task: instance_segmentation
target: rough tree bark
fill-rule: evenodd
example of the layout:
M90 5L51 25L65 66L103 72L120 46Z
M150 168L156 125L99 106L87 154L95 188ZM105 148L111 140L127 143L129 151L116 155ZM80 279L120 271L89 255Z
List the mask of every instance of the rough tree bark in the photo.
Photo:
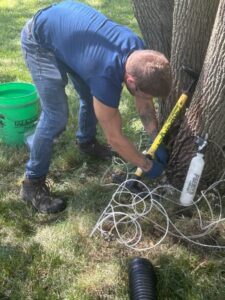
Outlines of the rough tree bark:
M170 178L173 183L178 185L180 178L183 178L185 174L184 171L188 166L191 154L194 150L193 143L190 143L189 136L198 135L204 136L207 132L209 135L209 139L216 143L223 149L225 142L225 68L225 29L224 25L225 15L225 1L221 0L219 5L210 40L198 83L189 108L185 115L174 144L171 159L170 167L171 171L175 169L176 173L171 172ZM217 147L210 143L206 152L206 166L204 172L204 180L206 185L210 184L220 176L225 164L224 159ZM182 155L184 150L187 155Z
M174 0L170 58L173 75L173 87L170 96L166 100L160 110L160 119L161 123L165 120L175 103L183 88L189 83L190 79L188 75L181 71L182 64L188 66L196 70L200 75L194 95L190 97L188 110L182 114L170 132L169 138L171 153L171 157L168 172L169 178L172 184L178 187L182 186L190 160L196 150L193 136L209 134L209 139L212 140L222 148L225 144L224 136L225 134L225 93L224 89L225 79L225 72L224 68L225 58L225 29L224 25L225 15L225 0ZM143 10L142 0L133 0L135 13L136 17L140 19L138 22L142 25L141 30L145 32L144 39L148 39L147 44L150 45L157 42L156 36L157 32L152 33L153 28L159 32L159 36L163 37L160 31L169 30L162 25L167 23L161 23L161 27L152 25L155 19L150 12L154 5L154 11L163 11L162 6L169 2L165 0L154 0L144 1L145 8ZM215 181L221 173L221 165L224 161L217 148L210 143L206 152L206 164L202 184L209 184ZM167 46L168 38L163 41L161 37L158 46L154 46L154 49L164 51L165 47L160 46L163 42ZM147 24L144 28L143 24ZM145 31L149 31L147 35ZM164 52L166 56L168 52Z
M152 49L159 51L165 54L167 58L170 58L171 47L172 31L172 22L173 4L174 0L141 0L137 1L133 1L134 13L140 27L142 34L147 46Z
M173 18L174 0L133 0L133 7L135 16L137 20L146 44L150 49L156 50L164 53L167 58L170 59L171 53L172 30L173 26ZM161 103L163 101L159 101L158 104L159 117L159 121L160 127L163 123L166 109Z

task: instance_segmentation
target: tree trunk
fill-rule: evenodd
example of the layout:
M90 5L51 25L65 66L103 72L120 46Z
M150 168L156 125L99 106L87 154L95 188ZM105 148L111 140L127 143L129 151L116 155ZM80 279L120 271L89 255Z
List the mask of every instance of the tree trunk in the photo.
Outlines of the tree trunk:
M170 180L174 185L179 186L183 182L190 159L195 149L194 144L189 137L199 135L204 137L207 132L209 135L209 139L223 148L225 144L225 72L224 68L225 64L225 29L224 25L225 15L225 1L221 0L218 8L216 17L211 36L206 55L198 83L189 108L185 115L184 120L176 137L170 162ZM225 161L220 150L213 143L209 143L206 153L206 164L202 183L208 185L218 179L222 174Z
M170 58L171 45L172 31L172 22L173 4L174 0L137 0L133 2L134 13L136 17L141 30L142 34L147 46L151 49L159 51L165 54L166 58Z
M169 1L150 1L133 0L134 4L135 14L142 30L144 39L148 39L146 42L149 46L155 43L159 47L156 49L162 52L168 57L169 52L173 75L173 87L170 95L163 103L160 110L159 120L161 125L163 123L173 107L182 91L190 82L191 77L182 70L182 66L187 66L193 69L199 73L199 78L194 95L190 95L188 103L189 107L185 114L185 110L176 121L168 136L169 145L171 152L171 157L168 170L169 179L173 185L180 188L183 184L190 161L196 151L195 140L196 135L204 136L208 132L210 141L212 140L221 147L225 147L225 141L224 137L225 133L225 94L224 90L225 82L225 73L224 69L225 61L225 30L224 26L225 14L225 0L174 0L171 46L168 48L168 28L158 26L159 23L165 25L166 21L161 22L162 17L165 18L166 4ZM215 181L221 173L221 163L224 163L224 159L215 144L209 143L206 152L206 164L202 183L207 185ZM167 38L161 33L165 29ZM171 24L171 18L167 16L169 20L167 22ZM157 26L151 26L155 21ZM160 36L158 43L156 36ZM157 23L154 18L159 18ZM158 14L152 12L157 10Z
M133 0L133 6L134 12L142 33L143 37L148 48L154 50L162 52L170 61L172 36L173 18L174 0ZM159 125L161 127L164 121L165 111L164 107L162 103L165 99L159 99L158 104Z
M182 71L182 66L187 66L193 69L199 74L203 64L209 41L218 5L219 0L175 0L173 18L173 30L171 52L171 62L173 73L173 88L170 96L165 103L164 108L161 115L161 119L164 120L171 110L182 91L190 81L189 75Z

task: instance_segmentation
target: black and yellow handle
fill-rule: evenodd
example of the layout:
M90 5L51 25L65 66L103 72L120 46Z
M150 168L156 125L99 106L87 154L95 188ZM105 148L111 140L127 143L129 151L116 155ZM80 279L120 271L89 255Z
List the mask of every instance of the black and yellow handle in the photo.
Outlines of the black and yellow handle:
M154 157L154 155L162 141L168 131L179 113L184 106L188 98L188 93L183 93L179 98L176 104L168 117L160 131L154 140L152 144L148 150L146 154L148 154L152 156L150 157ZM137 177L141 177L141 176L143 172L141 168L137 168L135 174Z

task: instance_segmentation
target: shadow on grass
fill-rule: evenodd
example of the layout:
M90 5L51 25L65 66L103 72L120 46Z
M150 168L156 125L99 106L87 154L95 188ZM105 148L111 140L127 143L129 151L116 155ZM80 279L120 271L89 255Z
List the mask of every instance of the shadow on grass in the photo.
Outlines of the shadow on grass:
M159 299L169 299L173 300L178 299L190 299L191 294L195 285L194 279L191 273L192 269L188 260L184 258L178 259L172 256L166 255L161 255L156 263L161 266L157 272L158 284L158 289Z
M67 219L67 211L57 214L52 214L50 215L37 213L37 211L33 208L31 204L27 204L21 200L8 199L4 199L1 194L0 209L1 212L0 217L0 221L3 226L4 224L5 232L6 237L8 231L12 230L15 237L24 239L25 238L29 238L35 235L38 227L47 225L49 226L53 226L57 223Z
M207 261L207 260L200 263L192 257L183 254L178 257L170 255L163 255L159 256L157 263L160 267L157 271L158 283L158 299L178 300L188 299L186 300L197 299L212 300L216 299L220 300L224 299L225 291L224 285L222 284L223 276L222 271L224 268L224 263L218 267L218 262Z
M23 284L27 277L29 268L36 256L41 254L40 244L33 244L30 248L25 251L20 247L18 246L4 245L0 245L0 259L1 263L0 284L0 299L22 299L21 297L23 288Z
M32 212L25 209L25 204L21 201L19 201L8 199L1 200L4 198L2 197L1 196L0 207L1 214L0 216L1 224L4 224L4 227L8 230L13 230L14 233L16 237L26 237L31 236L35 234L36 230L31 218Z
M27 149L24 145L20 146L9 146L0 141L0 176L3 175L5 176L7 173L14 172L17 167L21 167L22 164L26 165L25 164L25 163L28 157L28 153Z
M9 245L2 238L2 244L0 247L0 260L1 264L0 281L0 299L66 299L63 297L69 293L68 299L88 299L88 292L81 289L77 285L77 281L82 273L86 271L89 264L83 257L88 257L90 249L89 242L86 238L76 232L70 232L64 231L63 237L61 233L62 228L59 223L59 227L54 230L55 235L48 236L49 229L47 228L40 232L36 240L30 239L25 243L23 242L21 247Z
M113 193L112 189L107 189L106 187L102 187L97 183L92 183L94 184L87 183L76 193L71 201L71 205L74 210L77 210L89 212L96 214L96 216L102 211L103 211L106 206L109 202L111 198Z
M0 272L0 299L54 299L58 293L58 287L51 278L51 274L54 273L54 269L60 268L63 263L59 257L55 254L48 255L44 252L42 247L39 243L33 242L30 246L22 248L18 246L1 245L0 248L1 274ZM50 295L49 291L52 288Z

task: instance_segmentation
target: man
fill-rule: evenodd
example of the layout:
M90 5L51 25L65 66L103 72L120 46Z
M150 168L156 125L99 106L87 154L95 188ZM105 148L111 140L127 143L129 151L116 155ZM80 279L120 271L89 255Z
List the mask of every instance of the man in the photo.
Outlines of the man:
M153 141L157 133L157 121L152 96L164 97L169 94L171 83L171 75L169 63L162 53L146 50L143 42L139 37L127 28L117 24L87 5L73 1L66 1L59 4L53 5L40 11L27 23L22 32L22 48L26 63L29 69L39 94L42 111L35 133L30 139L30 158L26 166L25 179L22 184L21 195L24 200L31 203L39 211L45 213L55 213L63 210L66 206L65 201L53 198L45 182L46 176L49 170L53 141L66 127L68 115L68 107L65 87L69 76L80 98L79 127L76 135L80 151L103 159L108 157L110 153L107 147L99 144L95 138L97 120L102 127L108 142L116 152L126 160L141 168L149 178L158 176L166 164L167 156L166 152L162 147L158 153L159 160L152 161L136 150L135 146L122 134L121 117L118 109L123 82L135 99L137 110L145 128Z

